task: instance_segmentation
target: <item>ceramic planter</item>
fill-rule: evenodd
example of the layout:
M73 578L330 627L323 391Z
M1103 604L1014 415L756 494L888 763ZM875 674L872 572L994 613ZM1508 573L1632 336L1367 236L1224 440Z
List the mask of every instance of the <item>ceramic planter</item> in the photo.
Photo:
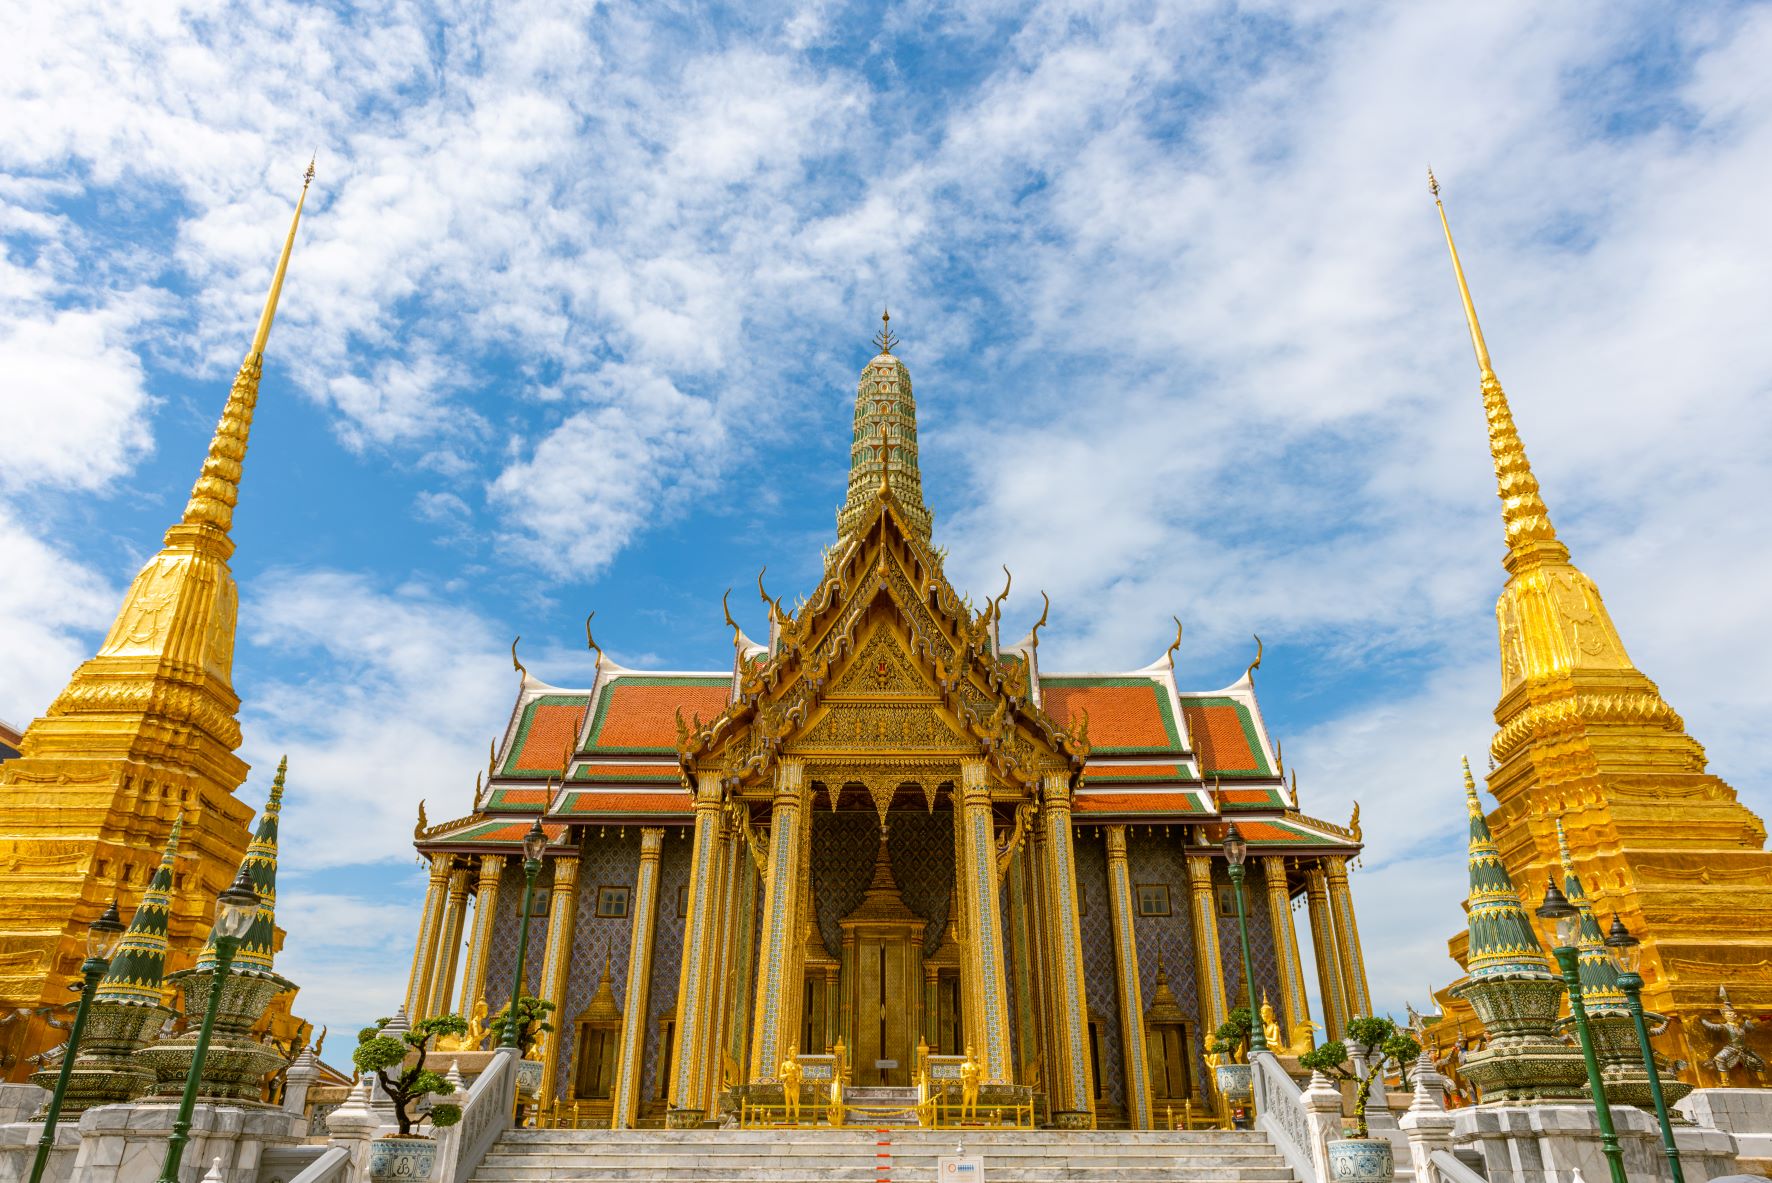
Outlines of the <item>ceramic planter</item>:
M533 1100L541 1090L545 1065L543 1061L522 1059L516 1062L517 1093L524 1100Z
M1332 1183L1390 1183L1394 1174L1393 1148L1387 1140L1376 1138L1331 1139L1327 1145L1329 1173Z
M375 1138L370 1147L369 1176L371 1180L396 1180L411 1181L428 1180L433 1172L439 1144L429 1137L395 1137Z
M1253 1094L1252 1067L1247 1064L1223 1064L1215 1067L1214 1072L1217 1089L1227 1101L1238 1101L1252 1098Z

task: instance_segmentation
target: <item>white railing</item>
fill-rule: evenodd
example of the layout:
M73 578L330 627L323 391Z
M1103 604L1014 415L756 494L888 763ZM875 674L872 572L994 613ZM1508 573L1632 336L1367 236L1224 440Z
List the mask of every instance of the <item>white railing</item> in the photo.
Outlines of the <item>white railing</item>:
M1272 1052L1254 1052L1249 1057L1252 1070L1257 1127L1267 1134L1298 1178L1309 1181L1318 1178L1310 1128L1300 1089L1286 1073Z
M349 1177L350 1153L345 1147L332 1146L327 1148L302 1170L290 1179L289 1183L347 1183Z
M1485 1177L1447 1150L1436 1150L1431 1153L1429 1160L1434 1174L1440 1183L1488 1183ZM1417 1180L1417 1183L1433 1183L1427 1180Z
M478 1168L491 1146L512 1123L516 1101L516 1048L501 1048L467 1091L460 1123L446 1129L439 1151L440 1167L435 1177L447 1183L466 1183Z

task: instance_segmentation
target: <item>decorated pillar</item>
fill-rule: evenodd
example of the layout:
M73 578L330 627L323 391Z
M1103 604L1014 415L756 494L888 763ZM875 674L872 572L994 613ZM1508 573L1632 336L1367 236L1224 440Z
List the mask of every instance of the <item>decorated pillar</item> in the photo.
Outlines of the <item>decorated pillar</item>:
M966 905L967 941L961 953L970 962L962 967L976 988L982 1045L974 1049L982 1057L988 1082L1013 1082L1006 975L992 805L983 760L966 760L961 763L961 813L957 821L962 833L962 882Z
M1307 873L1307 902L1321 994L1325 1010L1324 1023L1326 1040L1339 1040L1342 1036L1349 1013L1334 921L1330 908L1326 875L1320 866Z
M471 877L470 868L458 865L450 870L443 918L440 929L436 962L423 1014L427 1017L450 1013L453 1005L454 993L461 955Z
M1193 921L1197 987L1203 1033L1209 1036L1229 1018L1217 919L1216 904L1212 880L1213 854L1203 850L1189 850L1184 857L1189 889L1190 911Z
M631 932L617 1074L615 1082L611 1128L632 1128L637 1120L642 1077L642 1062L649 1020L648 997L656 922L660 856L665 832L661 826L641 828L641 846L633 896Z
M704 1094L708 1023L713 1000L716 953L714 942L719 916L718 875L722 801L718 773L700 772L697 777L693 847L689 872L686 922L680 970L669 1104L674 1109L699 1109Z
M1051 1097L1052 1068L1058 1042L1051 968L1055 943L1048 917L1046 875L1050 865L1043 825L1036 825L1028 837L1029 858L1025 870L1032 936L1029 943L1033 961L1033 982L1038 1028L1040 1073L1038 1087Z
M1371 1015L1371 1002L1347 875L1346 858L1339 855L1324 859L1329 899L1334 916L1343 977L1343 985L1348 1005L1354 1017Z
M486 977L501 877L508 856L500 854L486 854L481 857L478 873L473 934L468 955L468 966L463 988L461 1014L471 1016L477 1004L485 999Z
M1139 971L1132 894L1127 856L1126 829L1123 824L1106 827L1107 869L1111 924L1114 944L1117 995L1119 1010L1123 1072L1129 1125L1135 1129L1152 1128L1152 1107L1141 987Z
M766 868L757 982L754 1004L751 1081L777 1080L779 1064L796 1035L800 984L792 946L802 935L797 923L801 832L805 810L804 766L798 759L784 758L777 765L776 788L772 806L768 864Z
M748 816L736 817L739 843L735 865L736 914L734 918L734 952L728 984L727 1015L727 1056L736 1067L739 1082L744 1082L749 1061L748 1047L751 988L755 975L753 955L755 945L757 869L744 828Z
M721 817L717 867L718 913L712 941L713 960L705 1057L708 1061L704 1069L702 1109L714 1113L725 1070L724 1054L726 1030L729 1018L726 1003L729 996L728 981L732 966L732 943L736 930L734 889L736 885L739 834L730 811L724 810Z
M405 1002L406 1013L413 1022L426 1016L425 1007L429 1000L438 958L438 943L446 901L451 855L440 852L432 855L429 881L415 944L415 950Z
M1305 983L1291 907L1285 856L1265 856L1261 859L1280 982L1281 1001L1287 1039L1297 1041L1299 1028L1310 1019Z
M1016 1057L1020 1072L1020 1082L1026 1084L1032 1067L1038 1058L1037 1011L1033 999L1033 960L1029 946L1031 931L1029 920L1025 870L1025 853L1017 848L1005 872L1005 880L1008 888L1011 968L1016 1039Z
M553 1032L544 1035L545 1043L544 1096L557 1095L557 1069L567 1030L567 1020L564 1014L579 898L580 858L576 855L554 857L543 967L540 984L540 997L553 1004L552 1020Z
M1087 1033L1087 998L1083 975L1074 854L1072 841L1070 783L1065 771L1045 775L1040 815L1045 832L1048 863L1046 889L1053 956L1052 975L1058 1042L1052 1059L1048 1086L1056 1123L1062 1128L1086 1128L1093 1105L1092 1073Z

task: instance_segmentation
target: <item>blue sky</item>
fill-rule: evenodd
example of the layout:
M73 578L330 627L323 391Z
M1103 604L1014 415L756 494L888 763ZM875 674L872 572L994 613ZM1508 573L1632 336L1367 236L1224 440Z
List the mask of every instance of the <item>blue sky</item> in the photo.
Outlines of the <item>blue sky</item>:
M434 819L460 812L514 693L510 638L536 676L565 685L588 675L581 620L624 665L717 668L729 653L718 597L768 563L770 591L793 598L810 587L843 490L854 381L885 303L919 398L925 491L960 586L982 593L1013 568L1012 628L1053 595L1047 662L1084 671L1145 665L1185 620L1184 680L1205 689L1230 683L1265 638L1259 692L1312 813L1342 821L1359 799L1369 847L1355 887L1378 1004L1397 1010L1452 974L1443 941L1461 922L1460 754L1483 764L1497 685L1493 615L1501 537L1474 370L1422 167L1439 170L1498 367L1560 531L1605 593L1627 644L1750 805L1772 812L1762 721L1772 703L1772 557L1761 507L1772 481L1772 280L1764 196L1772 179L1772 11L1757 5L744 5L740 6L0 4L14 67L0 83L0 717L28 723L96 644L128 580L181 508L250 328L309 152L319 163L271 351L235 530L243 601L237 670L256 805L281 752L291 756L280 907L305 1013L342 1030L385 1010L403 981L421 884L408 839L420 797Z

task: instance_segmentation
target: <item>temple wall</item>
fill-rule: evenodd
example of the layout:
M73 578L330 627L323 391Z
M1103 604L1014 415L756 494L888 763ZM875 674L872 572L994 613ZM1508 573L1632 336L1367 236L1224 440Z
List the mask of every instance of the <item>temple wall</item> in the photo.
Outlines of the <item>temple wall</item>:
M1100 1059L1097 1069L1100 1087L1097 1104L1116 1109L1125 1105L1115 960L1108 888L1105 840L1096 826L1075 828L1073 835L1078 891L1083 968L1089 1017L1096 1029L1096 1046Z
M660 857L658 904L648 1005L651 1013L647 1017L644 1062L640 1099L642 1110L659 1101L660 1018L675 1012L681 967L685 922L678 909L679 891L687 887L694 833L689 827L672 827L667 830ZM628 875L631 884L635 868L630 868Z
M594 834L584 847L579 882L579 897L565 999L553 1017L560 1048L555 1085L560 1096L568 1095L577 1049L575 1020L590 1002L602 973L605 954L610 955L615 997L619 1005L625 1002L625 987L630 956L631 921L595 917L598 886L628 886L631 906L640 850L640 835L637 827L628 826L607 831L601 838Z
M513 970L519 938L519 914L525 889L520 855L508 860L501 874L495 921L491 939L484 996L489 1017L509 1004L513 984ZM545 913L553 872L551 860L545 860L536 880L532 908L537 914L531 917L526 955L525 992L534 995L538 990L546 946L548 919Z
M1139 959L1141 995L1147 1009L1156 993L1159 961L1182 1013L1194 1020L1192 1078L1198 1082L1202 1076L1205 1032L1199 1021L1201 1011L1195 959L1195 936L1188 909L1188 882L1179 837L1159 830L1153 833L1142 827L1128 826L1128 868L1135 895L1140 884L1161 884L1168 888L1170 911L1169 916L1136 916L1134 921Z
M1281 1007L1278 967L1266 897L1266 882L1256 858L1252 856L1246 864L1244 895L1257 1004L1264 989L1277 1010ZM1237 919L1233 909L1229 916L1219 914L1218 923L1228 1004L1233 1009L1247 1004L1246 992L1230 996L1241 984L1242 948ZM1231 882L1225 865L1214 864L1214 888L1231 888Z

